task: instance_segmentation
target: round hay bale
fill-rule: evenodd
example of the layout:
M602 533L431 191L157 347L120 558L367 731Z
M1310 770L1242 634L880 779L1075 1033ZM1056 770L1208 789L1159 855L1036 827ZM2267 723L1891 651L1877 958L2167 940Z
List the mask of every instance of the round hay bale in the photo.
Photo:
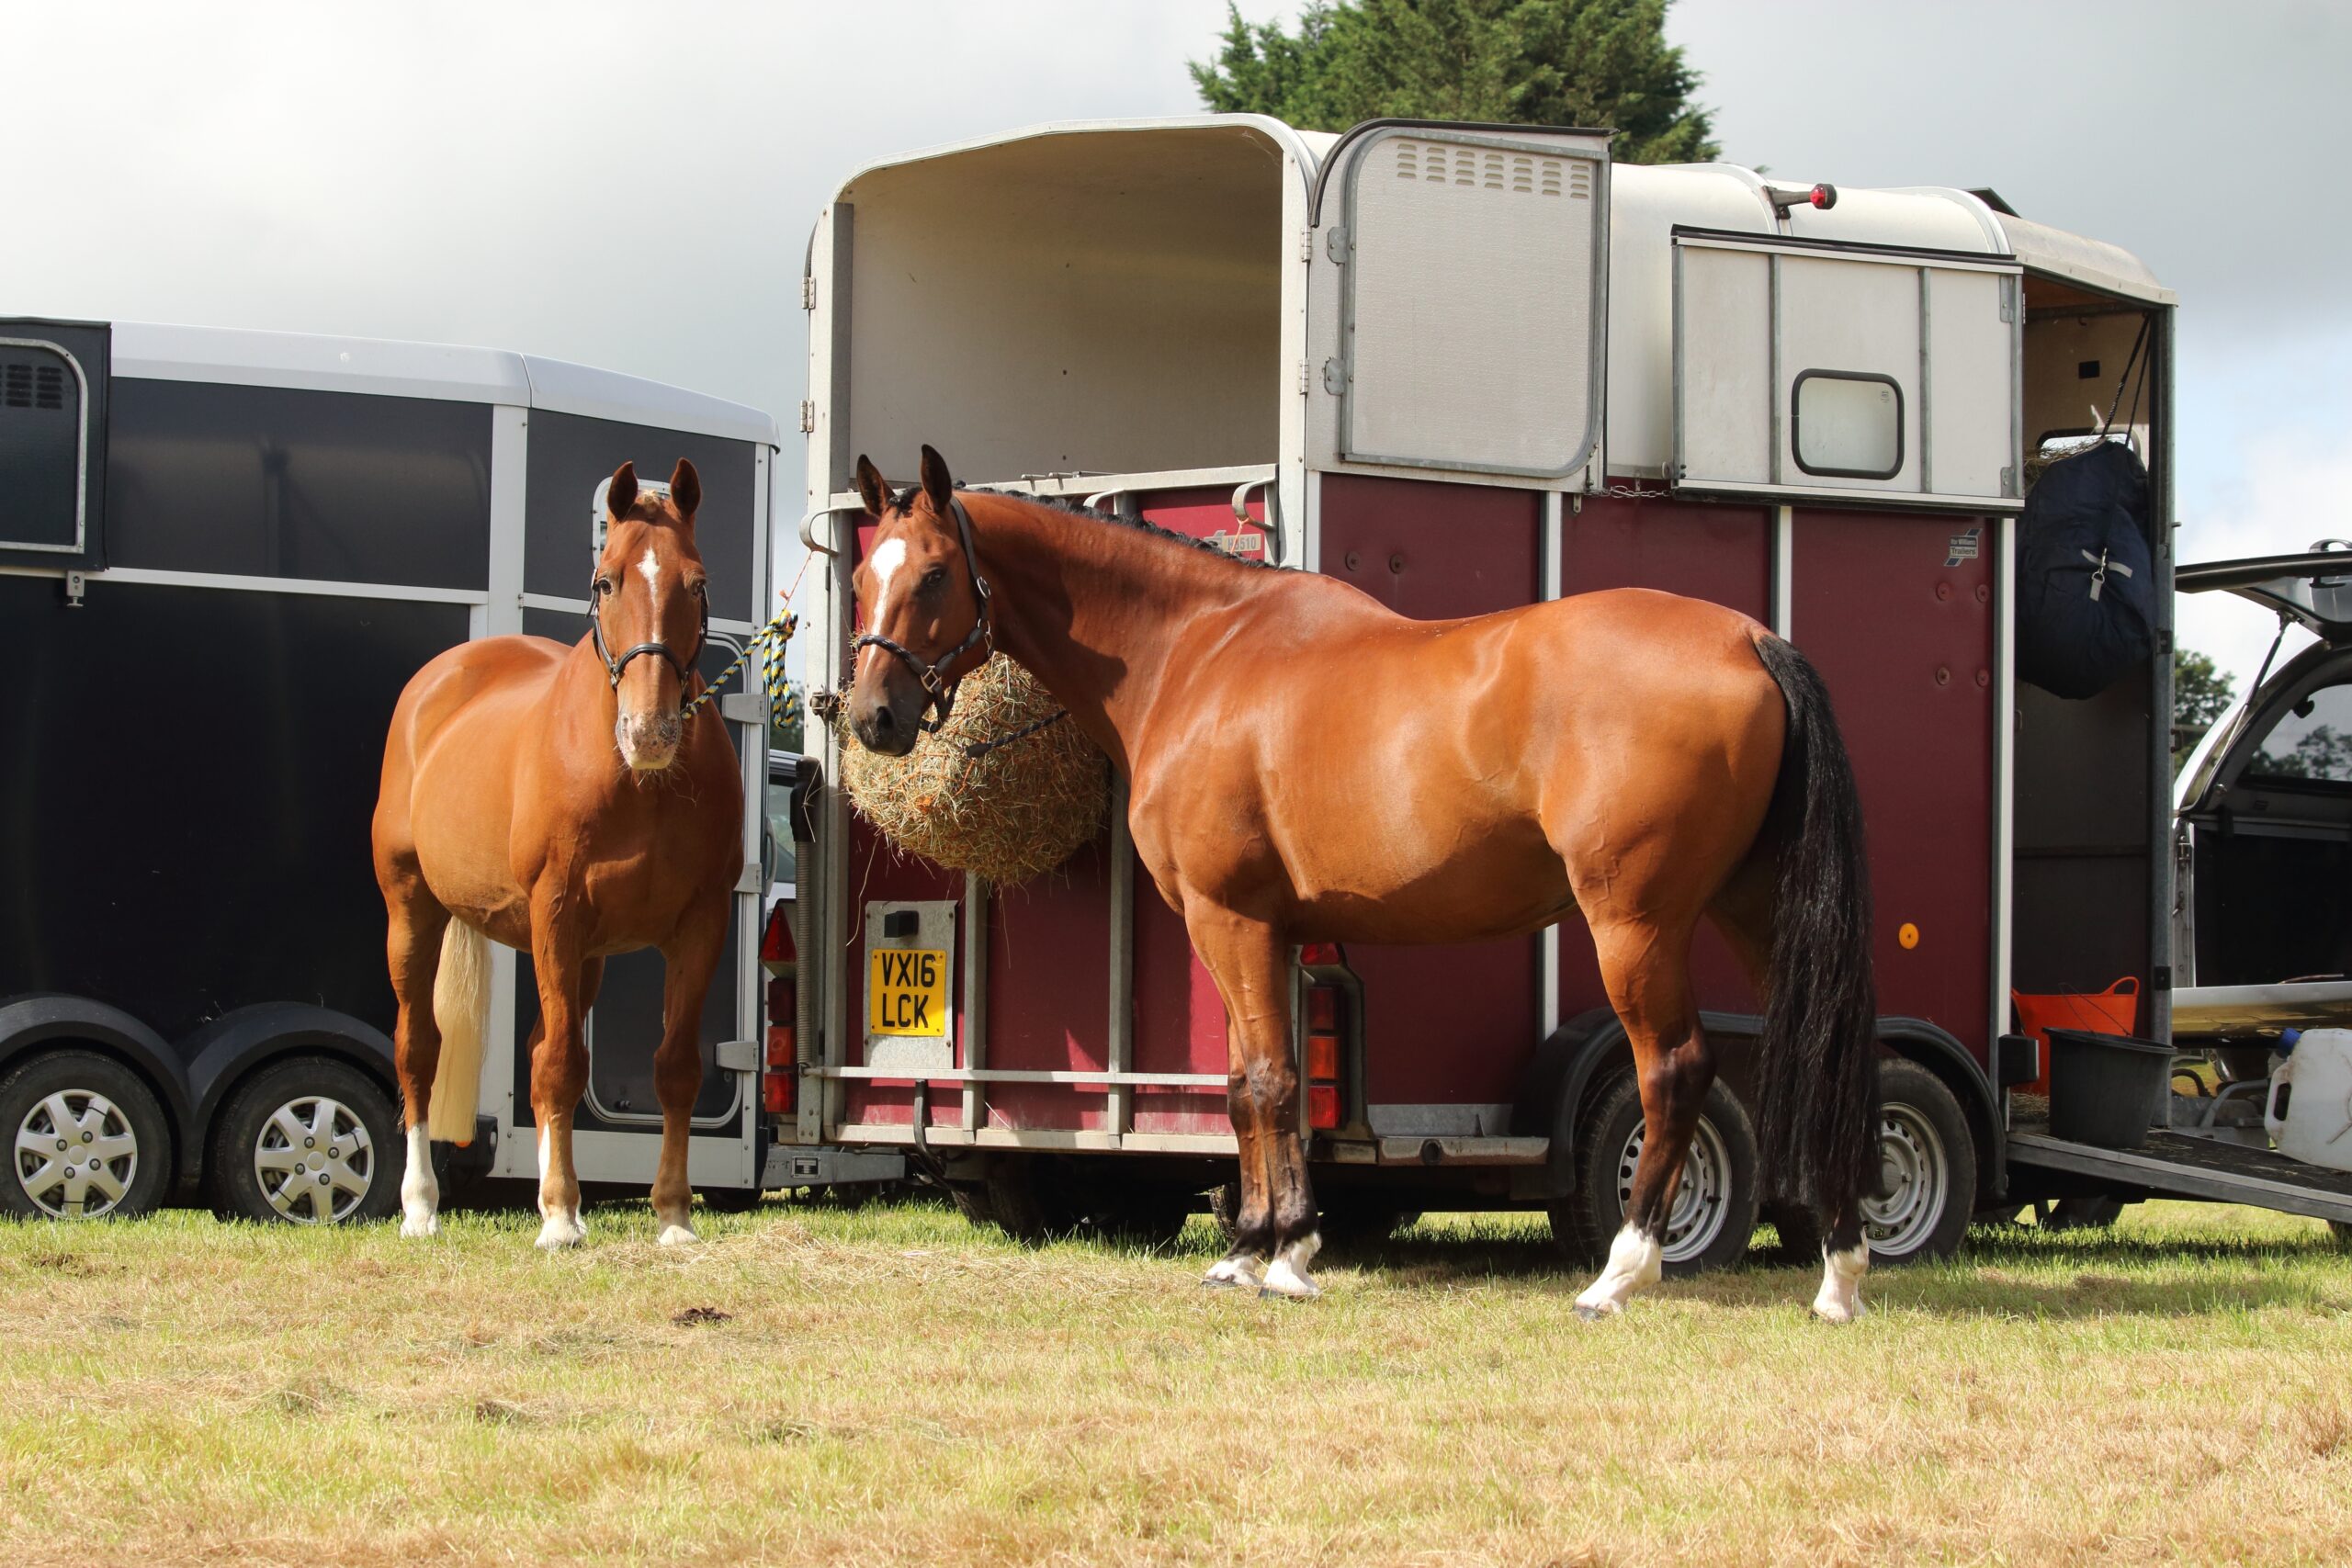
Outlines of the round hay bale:
M1059 712L1059 705L1025 668L998 654L961 682L951 717L937 732L921 736L912 752L902 758L878 755L860 745L843 716L837 721L842 783L856 810L899 849L1003 886L1019 885L1060 865L1102 830L1108 797L1108 758L1066 717L974 758L967 749L996 741Z

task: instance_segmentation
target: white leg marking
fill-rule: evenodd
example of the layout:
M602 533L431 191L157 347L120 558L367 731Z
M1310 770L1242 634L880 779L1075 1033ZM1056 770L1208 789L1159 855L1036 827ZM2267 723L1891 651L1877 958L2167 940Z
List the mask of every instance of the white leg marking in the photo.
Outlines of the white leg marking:
M403 1215L401 1234L406 1237L432 1236L437 1233L437 1182L432 1170L429 1131L421 1124L407 1129L407 1160L401 1189Z
M545 1251L578 1246L583 1241L586 1234L576 1205L563 1206L553 1204L545 1196L546 1183L551 1162L551 1129L542 1126L538 1139L538 1164L542 1186L541 1208L543 1215L543 1226L535 1245Z
M1209 1269L1202 1282L1206 1285L1240 1287L1254 1290L1261 1288L1264 1259L1256 1254L1233 1254L1220 1259Z
M1589 1317L1622 1313L1628 1299L1638 1290L1655 1282L1662 1276L1662 1248L1659 1243L1627 1225L1612 1241L1608 1261L1601 1274L1575 1302L1578 1314Z
M658 1245L665 1247L683 1245L696 1242L699 1238L690 1223L683 1220L663 1220L658 1237Z
M1850 1322L1865 1314L1859 1289L1869 1266L1869 1248L1866 1242L1846 1251L1831 1253L1825 1245L1825 1271L1822 1284L1811 1308L1815 1315L1827 1322L1840 1324Z
M1307 1269L1320 1247L1319 1230L1283 1247L1275 1257L1264 1275L1261 1292L1292 1299L1309 1299L1320 1294L1320 1290L1308 1277Z

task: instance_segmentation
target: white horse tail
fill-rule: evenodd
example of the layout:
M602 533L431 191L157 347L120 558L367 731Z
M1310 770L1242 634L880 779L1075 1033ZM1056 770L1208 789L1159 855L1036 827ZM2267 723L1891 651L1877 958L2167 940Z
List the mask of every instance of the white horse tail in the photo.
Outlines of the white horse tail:
M454 916L446 928L434 988L433 1006L441 1043L426 1121L431 1139L468 1145L475 1135L489 1009L489 940L483 932Z

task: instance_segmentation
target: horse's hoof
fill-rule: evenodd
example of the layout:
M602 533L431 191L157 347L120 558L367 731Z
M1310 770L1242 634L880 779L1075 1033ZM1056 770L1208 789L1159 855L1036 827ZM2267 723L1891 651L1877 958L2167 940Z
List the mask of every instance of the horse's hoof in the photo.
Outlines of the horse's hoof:
M545 1222L535 1245L541 1250L552 1251L580 1247L585 1239L585 1227L577 1220L550 1219Z
M694 1243L701 1239L690 1226L674 1223L663 1225L658 1237L658 1245L664 1247L681 1246Z
M1859 1320L1865 1313L1859 1302L1850 1308L1842 1303L1816 1302L1811 1308L1811 1316L1818 1321L1832 1325L1842 1326Z
M1575 1304L1574 1310L1577 1318L1588 1323L1599 1322L1623 1315L1623 1307L1614 1303L1591 1303L1579 1302Z
M1257 1268L1250 1258L1227 1257L1220 1259L1208 1270L1202 1282L1205 1286L1258 1289L1262 1283Z
M1267 1270L1260 1290L1261 1296L1299 1301L1314 1299L1321 1294L1320 1288L1304 1274L1291 1267L1287 1259L1278 1258Z
M404 1238L429 1238L437 1235L437 1215L426 1214L422 1216L411 1215L404 1218L401 1226L400 1234Z

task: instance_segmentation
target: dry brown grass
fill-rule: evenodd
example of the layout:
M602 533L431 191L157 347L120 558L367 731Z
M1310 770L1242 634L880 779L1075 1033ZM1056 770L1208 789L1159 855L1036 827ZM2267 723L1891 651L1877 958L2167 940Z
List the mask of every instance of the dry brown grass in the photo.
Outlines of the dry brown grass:
M2313 1222L2166 1205L2131 1212L2116 1235L1988 1236L1952 1266L1874 1277L1874 1315L1844 1332L1805 1321L1811 1269L1767 1267L1657 1290L1621 1323L1582 1325L1566 1309L1581 1279L1551 1265L1537 1225L1517 1218L1430 1221L1372 1258L1329 1269L1325 1300L1296 1306L1196 1289L1212 1241L1197 1222L1177 1257L1076 1241L1026 1252L928 1205L852 1213L777 1205L741 1220L706 1215L707 1245L660 1250L641 1205L597 1212L583 1252L539 1257L524 1216L451 1216L437 1241L231 1226L185 1213L124 1224L0 1227L0 1546L11 1562L2342 1562L2352 1540L2352 1267Z

